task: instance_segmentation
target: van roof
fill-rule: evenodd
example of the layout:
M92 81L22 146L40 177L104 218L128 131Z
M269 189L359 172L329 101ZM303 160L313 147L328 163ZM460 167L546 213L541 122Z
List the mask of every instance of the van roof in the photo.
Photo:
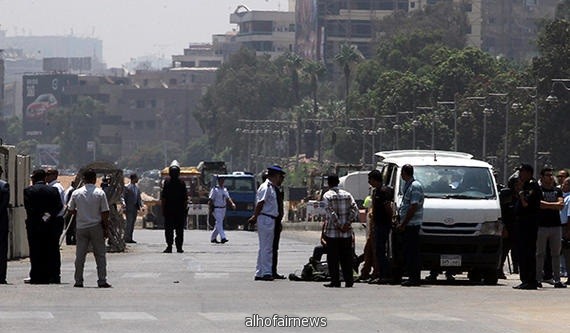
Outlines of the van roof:
M418 165L438 165L461 166L481 167L492 168L492 166L486 162L474 159L472 155L467 153L435 150L395 150L393 151L383 151L375 154L378 158L379 162L392 163L401 166L405 164Z

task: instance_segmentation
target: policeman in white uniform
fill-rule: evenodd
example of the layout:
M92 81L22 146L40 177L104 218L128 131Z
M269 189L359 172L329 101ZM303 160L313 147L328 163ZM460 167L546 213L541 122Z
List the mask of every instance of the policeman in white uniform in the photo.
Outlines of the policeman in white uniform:
M226 210L227 205L230 205L234 210L236 207L229 194L228 190L224 186L224 178L219 176L217 177L218 183L216 186L212 188L209 194L209 206L211 207L215 221L215 226L213 231L211 235L211 243L220 243L217 239L218 233L221 238L221 243L225 243L228 241L223 228L223 224L225 216Z
M274 235L275 221L279 213L278 208L276 187L280 186L286 174L280 166L275 165L268 168L268 176L265 182L261 184L257 191L256 204L254 214L249 220L249 224L257 224L259 243L259 247L256 270L255 280L270 281L274 280L272 269L272 250Z

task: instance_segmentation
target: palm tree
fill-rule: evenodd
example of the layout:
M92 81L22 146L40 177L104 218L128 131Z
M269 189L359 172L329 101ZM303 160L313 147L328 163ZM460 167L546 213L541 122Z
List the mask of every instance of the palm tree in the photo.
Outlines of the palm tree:
M309 60L304 62L303 71L310 79L310 84L311 92L313 103L313 111L315 115L318 113L318 82L321 77L325 75L326 71L326 68L322 62Z
M351 66L358 61L364 58L362 54L358 49L356 45L342 44L340 47L339 53L335 55L334 60L341 66L343 70L345 82L345 98L346 118L347 123L348 121L349 105L348 101L349 93L349 87L351 70Z
M294 103L295 105L299 103L299 71L303 64L303 58L294 53L287 53L286 56L285 65L288 72L291 77L293 93L294 93Z

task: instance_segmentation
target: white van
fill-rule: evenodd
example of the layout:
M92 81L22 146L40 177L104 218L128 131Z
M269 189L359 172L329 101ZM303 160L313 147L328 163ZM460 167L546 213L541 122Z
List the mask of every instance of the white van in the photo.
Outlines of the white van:
M497 270L501 263L502 227L500 205L496 182L491 164L473 159L471 154L456 152L420 150L381 151L375 154L378 159L378 169L382 171L384 184L394 187L394 199L398 207L402 199L403 181L401 177L401 169L404 164L411 164L414 168L414 178L423 185L425 198L423 220L420 233L422 270L468 272L469 279L473 281L482 281L486 284L496 284L498 280Z
M370 186L368 182L368 173L371 171L356 171L339 178L339 188L343 189L351 193L359 207L362 207L363 203L365 199L370 193Z

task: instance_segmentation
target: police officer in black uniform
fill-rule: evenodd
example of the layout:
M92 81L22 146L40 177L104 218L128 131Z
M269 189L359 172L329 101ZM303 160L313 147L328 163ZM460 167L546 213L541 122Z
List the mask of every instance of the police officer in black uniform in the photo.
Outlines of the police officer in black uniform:
M274 279L286 279L286 277L282 275L277 272L278 257L278 253L280 237L281 232L283 227L282 222L284 215L284 192L282 188L276 187L275 188L277 196L278 211L278 215L275 221L275 226L274 233L273 246L272 253L273 251L272 262L272 273ZM278 166L280 169L282 168Z
M165 237L167 246L163 253L171 253L173 241L175 242L178 253L182 253L184 227L187 215L187 206L188 200L185 182L180 179L180 168L174 160L169 169L169 177L165 180L161 194L161 206L164 217ZM174 240L174 231L176 231L176 237Z
M537 182L533 177L533 167L528 164L523 164L518 168L519 174L518 180L514 186L515 190L515 200L514 204L515 214L515 226L517 237L520 271L520 278L522 283L514 287L515 289L534 290L538 288L538 282L536 279L536 246L538 226L538 212L540 208L541 190Z

